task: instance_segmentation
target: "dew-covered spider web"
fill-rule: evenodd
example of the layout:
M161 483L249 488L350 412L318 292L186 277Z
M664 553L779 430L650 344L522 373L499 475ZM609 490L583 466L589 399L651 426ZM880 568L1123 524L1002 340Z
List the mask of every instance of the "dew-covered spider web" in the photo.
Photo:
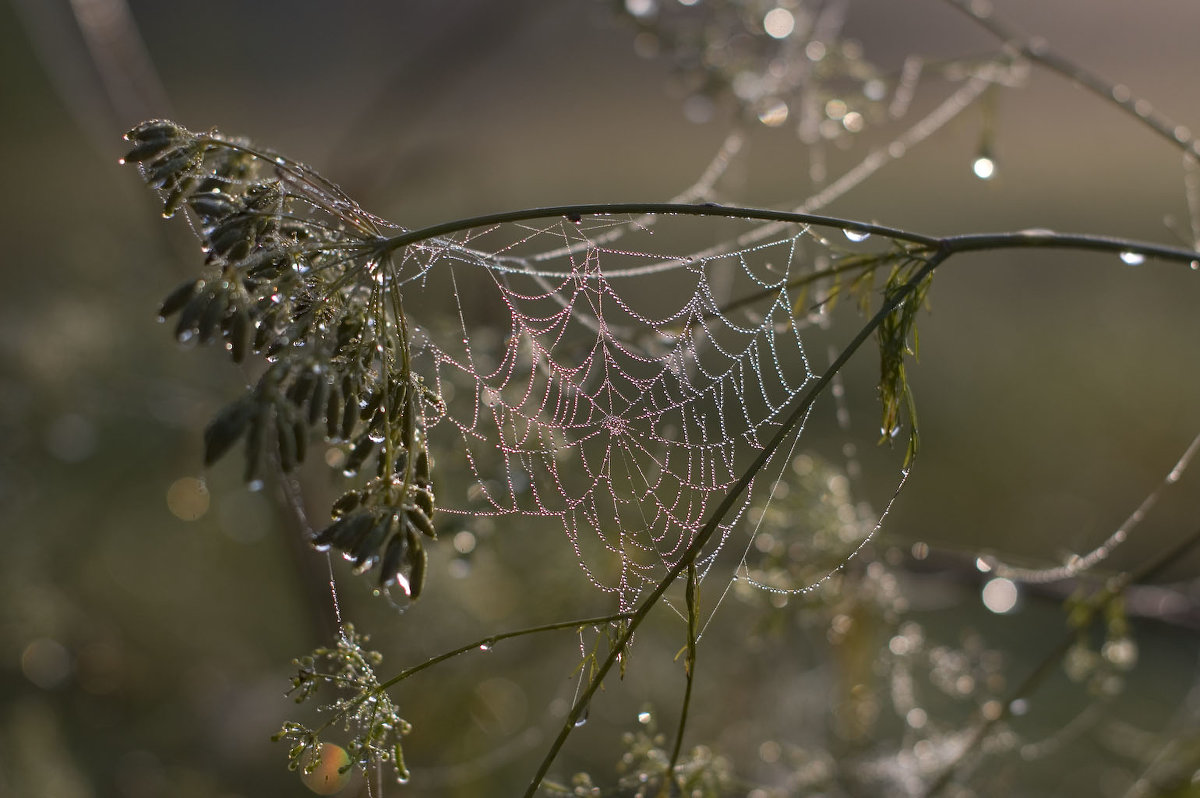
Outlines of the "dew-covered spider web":
M694 561L702 578L719 565L728 585L740 567L751 581L782 591L806 590L857 550L873 525L839 517L840 551L825 571L765 583L746 564L759 530L796 539L820 531L790 517L806 508L782 502L799 470L795 459L819 380L808 344L824 333L833 298L848 293L870 306L879 266L890 267L889 285L920 258L878 231L823 229L768 214L769 223L712 207L701 215L505 214L525 221L443 225L443 234L404 232L370 214L303 165L217 133L195 134L167 121L150 121L130 133L148 181L163 191L166 213L185 206L208 252L204 276L179 286L164 302L163 315L180 314L175 333L180 340L222 340L237 363L253 348L269 362L244 397L223 409L205 430L206 461L212 462L244 437L247 482L260 485L264 446L274 444L285 473L302 461L314 426L336 447L328 459L360 483L333 505L334 522L312 538L319 548L337 547L362 572L379 565L380 586L395 582L414 599L426 574L424 544L451 520L490 519L510 532L547 522L560 525L587 577L628 609L647 585L658 585L672 568ZM885 425L893 435L901 426L885 412Z
M586 217L494 226L409 247L396 259L407 311L418 321L413 340L416 369L443 399L443 412L426 420L439 476L440 512L496 518L545 517L560 522L589 580L628 606L644 587L658 582L740 479L817 376L804 341L814 325L810 276L817 256L828 257L831 244L820 231L797 225L762 243L704 248L705 255L688 255L697 240L728 232L728 241L755 228L729 219ZM802 422L730 508L696 564L706 574L728 548L734 562L744 555L766 498L787 470L803 427ZM857 524L853 543L872 527Z

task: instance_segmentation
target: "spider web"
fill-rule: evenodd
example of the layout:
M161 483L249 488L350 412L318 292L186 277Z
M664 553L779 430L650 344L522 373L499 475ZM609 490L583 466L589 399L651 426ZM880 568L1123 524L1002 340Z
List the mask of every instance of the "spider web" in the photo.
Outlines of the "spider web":
M680 559L697 533L778 428L787 409L816 377L801 335L815 319L804 306L797 307L796 277L812 271L814 250L825 253L829 242L809 228L797 226L760 244L697 255L681 254L690 234L714 235L714 220L674 218L666 231L649 219L590 217L585 220L553 219L536 225L500 225L408 248L399 264L408 311L420 324L414 333L414 365L444 398L444 411L426 420L440 481L439 510L453 514L490 517L539 516L560 521L588 578L600 589L618 594L623 608ZM774 457L726 517L697 564L708 572L757 497L755 485L777 481L787 452ZM802 426L780 451L793 449ZM440 300L451 306L443 313L432 312Z

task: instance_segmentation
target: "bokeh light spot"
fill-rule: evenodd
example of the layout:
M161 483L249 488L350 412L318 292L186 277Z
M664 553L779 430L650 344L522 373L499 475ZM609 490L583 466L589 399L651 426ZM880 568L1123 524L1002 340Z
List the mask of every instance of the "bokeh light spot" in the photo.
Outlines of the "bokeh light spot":
M317 795L333 795L344 789L350 781L352 770L348 769L344 772L339 771L351 762L348 754L341 746L327 742L322 744L318 755L319 759L316 769L309 773L302 773L301 779L305 786Z
M20 661L22 672L29 681L41 688L49 690L60 686L69 677L71 669L70 657L65 647L55 640L48 638L38 638L27 645L22 652Z
M982 589L981 594L984 605L991 611L998 614L1010 613L1016 606L1018 598L1018 590L1014 582L1002 577L997 577L987 581Z
M169 510L178 518L185 521L197 521L206 514L209 508L209 493L206 485L203 480L192 477L184 477L173 482L167 490L166 499Z
M763 28L770 37L777 39L783 39L787 37L795 30L795 20L793 14L786 9L777 7L766 13L763 20Z

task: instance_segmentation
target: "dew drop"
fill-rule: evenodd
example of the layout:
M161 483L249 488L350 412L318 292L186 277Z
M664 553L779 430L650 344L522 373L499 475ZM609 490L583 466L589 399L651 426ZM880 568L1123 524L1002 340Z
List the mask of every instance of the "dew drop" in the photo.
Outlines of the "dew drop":
M644 725L649 723L652 718L651 713L647 711L643 711L638 714L637 718L639 723Z
M118 159L118 164L124 166L122 165L126 165L127 162L125 158L122 158Z
M1137 252L1129 251L1121 252L1119 256L1122 262L1128 265L1135 266L1143 264L1145 261L1145 255Z
M259 479L254 479L247 483L247 488L252 492L258 492L262 490L264 486L263 480Z
M859 231L850 229L846 229L842 231L847 239L853 242L861 242L867 240L872 235L868 232Z
M479 645L479 650L484 653L490 653L493 649L493 644L486 642Z
M368 435L369 440L375 443L382 443L385 439L385 435L380 431L376 430L372 430Z
M995 175L996 165L993 159L985 155L981 155L974 160L972 164L972 171L980 180L989 180Z
M357 475L357 469L348 469L343 469L342 474L344 477L351 478Z

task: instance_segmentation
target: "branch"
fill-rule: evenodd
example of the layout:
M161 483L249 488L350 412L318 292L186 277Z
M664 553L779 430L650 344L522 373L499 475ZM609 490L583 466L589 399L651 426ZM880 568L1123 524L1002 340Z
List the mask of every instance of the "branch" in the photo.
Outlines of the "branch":
M915 245L910 250L911 255L940 252L944 256L964 252L1019 248L1084 250L1136 255L1176 262L1200 262L1200 252L1186 248L1161 245L1137 240L1086 234L1059 233L1048 230L1030 230L937 237L886 226L837 217L795 212L721 205L713 203L696 204L627 202L575 204L518 210L488 214L446 222L402 233L379 241L381 254L449 234L498 224L561 217L571 218L625 214L654 214L717 217L780 222L827 227L874 235Z
M495 643L503 640L536 633L591 626L598 626L632 618L632 613L625 612L611 615L560 622L522 629L490 636L433 657L418 665L408 668L380 684L380 692L427 668L458 655L471 651L491 648Z
M1105 80L1052 51L1042 39L1026 39L1013 28L991 17L990 5L980 10L980 4L961 0L944 0L950 5L965 14L1026 58L1068 79L1117 107L1192 157L1200 159L1200 143L1185 126L1178 125L1159 113L1145 100L1135 98L1128 87Z

